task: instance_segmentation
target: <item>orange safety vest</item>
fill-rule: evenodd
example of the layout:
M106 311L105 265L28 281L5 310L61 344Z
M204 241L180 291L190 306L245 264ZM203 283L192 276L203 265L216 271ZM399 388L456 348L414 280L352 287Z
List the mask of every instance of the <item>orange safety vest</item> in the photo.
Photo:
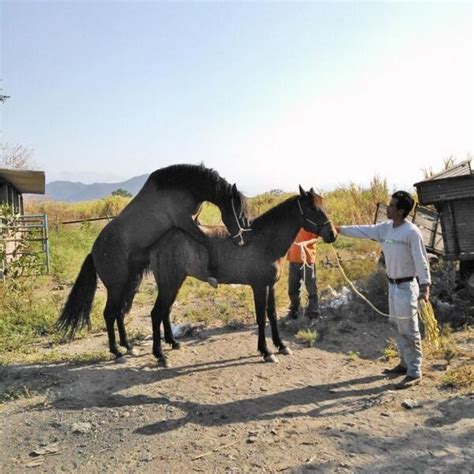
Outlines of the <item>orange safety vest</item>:
M287 257L288 261L292 263L303 263L301 252L301 246L295 244L296 243L314 239L319 237L319 235L305 230L306 229L301 228L288 252ZM312 243L304 247L304 251L306 255L306 264L312 264L315 262L316 250L316 243Z

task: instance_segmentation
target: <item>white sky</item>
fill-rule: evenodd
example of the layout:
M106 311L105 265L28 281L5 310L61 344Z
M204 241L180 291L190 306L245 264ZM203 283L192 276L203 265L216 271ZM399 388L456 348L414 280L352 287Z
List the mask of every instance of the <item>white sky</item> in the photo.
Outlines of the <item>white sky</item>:
M387 179L391 188L408 188L422 177L422 168L441 169L444 157L454 156L463 160L473 151L473 11L471 2L369 2L206 3L166 2L6 2L1 2L0 86L11 98L0 106L1 141L24 144L34 149L34 159L46 173L48 182L56 180L117 182L174 163L205 163L250 195L277 188L295 192L299 184L324 189L351 182L366 185L375 174Z

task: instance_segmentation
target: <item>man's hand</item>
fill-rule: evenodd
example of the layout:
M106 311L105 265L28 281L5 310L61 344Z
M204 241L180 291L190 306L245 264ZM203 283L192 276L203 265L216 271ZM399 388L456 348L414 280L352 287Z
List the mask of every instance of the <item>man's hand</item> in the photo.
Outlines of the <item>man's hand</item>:
M419 298L417 299L424 300L425 302L429 302L430 290L430 285L428 284L423 284L421 285L420 286L420 291Z

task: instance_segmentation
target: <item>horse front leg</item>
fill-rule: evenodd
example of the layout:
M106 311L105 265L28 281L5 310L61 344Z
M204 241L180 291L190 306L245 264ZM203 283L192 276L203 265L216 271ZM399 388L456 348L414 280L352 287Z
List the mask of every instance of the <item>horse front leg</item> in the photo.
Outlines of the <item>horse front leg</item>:
M272 334L272 339L275 346L279 349L279 353L285 355L292 355L292 351L283 343L280 337L277 321L274 286L270 286L268 291L267 304L267 316L269 320L271 328Z
M268 286L262 286L260 287L252 287L254 295L254 299L257 323L258 325L258 350L263 356L265 362L277 362L276 358L268 349L265 337L266 309L268 294Z
M117 318L117 329L118 327L120 345L125 348L127 349L127 354L132 356L136 356L137 354L136 350L133 347L129 341L126 332L125 328L124 319L125 315L121 312L120 312L118 317Z
M172 349L180 349L181 347L181 343L176 340L172 331L172 329L170 319L170 309L167 310L169 311L164 312L163 316L162 317L163 321L164 333L165 341L172 346Z

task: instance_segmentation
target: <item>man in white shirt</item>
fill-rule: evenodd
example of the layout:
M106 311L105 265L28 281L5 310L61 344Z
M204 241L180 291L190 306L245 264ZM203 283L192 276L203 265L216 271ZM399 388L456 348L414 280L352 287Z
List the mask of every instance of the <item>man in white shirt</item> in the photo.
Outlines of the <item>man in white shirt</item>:
M422 299L428 302L431 280L428 259L420 231L417 226L405 220L414 206L414 199L406 191L398 191L393 194L387 210L388 221L380 224L368 225L341 226L336 228L342 235L358 238L367 238L381 242L385 258L387 274L389 282L389 307L390 321L397 331L397 343L400 361L396 367L384 370L384 374L401 375L407 375L395 388L402 389L419 384L422 378L422 357L421 340L418 323L418 309L417 300Z

